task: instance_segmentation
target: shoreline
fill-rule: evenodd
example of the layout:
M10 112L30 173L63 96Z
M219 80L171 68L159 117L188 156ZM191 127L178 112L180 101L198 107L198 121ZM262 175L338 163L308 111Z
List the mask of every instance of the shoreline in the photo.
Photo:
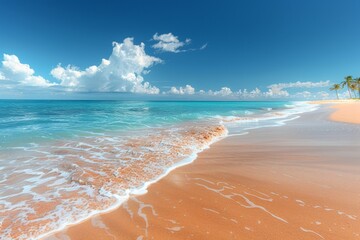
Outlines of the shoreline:
M54 235L67 229L67 228L74 227L87 221L93 217L109 213L119 208L131 198L131 196L140 196L146 194L148 191L149 186L156 183L167 176L174 170L190 164L196 160L198 156L198 154L210 148L211 145L229 136L227 130L226 130L224 135L221 135L215 138L211 141L202 149L196 151L186 158L176 163L170 167L166 169L163 173L156 178L146 182L140 187L134 189L130 189L126 190L127 195L119 197L115 195L116 200L117 198L117 203L113 205L109 208L104 210L96 210L88 216L73 223L63 226L59 228L46 233L42 234L35 239L51 239Z
M172 166L166 169L166 171L155 179L145 182L141 187L127 190L127 196L116 197L117 203L109 208L105 210L97 210L88 216L73 223L65 225L57 229L43 234L38 237L38 239L48 239L60 232L72 227L76 227L96 216L105 214L110 213L121 207L125 203L130 200L134 196L141 196L147 193L150 186L160 181L173 171L184 166L192 164L198 157L198 153L199 154L208 149L215 143L225 139L229 137L246 135L249 132L243 131L244 132L228 135L228 130L225 126L225 134L217 136L207 143L205 147L201 149L196 150L188 157L176 163ZM285 108L279 111L275 112L275 114L267 117L264 116L258 120L261 121L275 121L270 125L258 126L254 126L244 129L247 130L251 130L272 127L276 127L281 126L286 124L285 122L291 121L299 117L298 115L303 113L310 112L316 110L316 108L310 108L308 102L294 102L296 104L290 109ZM305 109L303 109L303 104L305 103ZM249 122L253 122L256 117ZM239 120L235 120L235 122Z
M58 221L53 222L58 225L49 227L41 234L34 231L32 235L26 237L33 239L44 238L64 229L80 224L88 220L92 216L108 213L116 209L131 196L137 196L145 193L145 189L150 185L165 176L172 170L183 164L184 160L187 165L196 159L196 154L204 150L225 133L227 129L223 124L227 126L240 120L242 127L240 127L240 133L231 134L231 136L248 134L243 130L271 127L284 125L285 122L296 118L299 116L291 117L295 114L297 115L304 112L314 110L314 107L305 102L289 102L289 105L285 105L280 108L262 108L262 114L255 114L250 117L244 117L215 118L217 124L207 124L208 122L204 120L205 125L198 124L200 126L186 125L182 126L176 133L180 133L181 136L180 141L173 141L174 144L170 145L172 150L159 158L170 157L173 159L177 156L180 161L173 166L168 165L161 170L168 169L162 174L155 176L161 172L156 171L147 173L156 178L148 178L136 187L122 187L114 188L108 192L96 187L103 184L104 178L111 178L113 171L107 171L107 163L100 171L104 170L106 174L102 177L98 178L88 171L82 174L72 173L71 178L71 182L78 183L78 186L86 186L91 185L96 192L103 196L107 197L115 192L113 203L110 207L104 205L99 208L96 205L91 208L84 208L83 214L79 217L75 213L75 217L69 219L69 215L58 215ZM35 229L43 229L41 222L33 221L28 222L24 220L24 224L17 224L13 225L16 229L13 234L9 232L8 238L15 238L20 237L24 238L28 228ZM127 181L126 174L130 173L130 178L132 172L143 180L143 176L136 174L144 172L144 161L136 161L135 165L131 164L131 168L127 167L118 169L120 175L113 180L117 181L123 179ZM88 146L92 146L93 142L89 141L71 144L66 146L70 152L60 150L60 154L69 155L73 148L86 159L90 157L87 152ZM155 134L155 138L150 138L147 136L145 140L150 139L150 141L138 142L134 142L124 146L129 147L130 153L134 151L138 152L142 146L150 147L160 143L160 150L163 143L158 141L162 139ZM31 213L33 219L43 215L42 209L46 209L56 208L61 210L61 204L56 204L52 202L50 204L39 202L37 204L39 212L35 212ZM75 201L83 201L82 196L77 194L80 191L74 191L74 194L66 194L65 199L71 198ZM156 157L163 151L150 151L144 158L145 162L148 158L152 163L152 157ZM3 226L7 230L6 226L11 226L11 213L9 213ZM114 146L110 142L108 150L103 153L113 154L111 149L119 146ZM164 128L164 134L173 132ZM82 165L75 158L73 163ZM122 189L128 189L119 193L122 195L117 194ZM76 210L77 204L71 206ZM185 156L183 150L188 149ZM47 189L38 189L45 192ZM165 142L164 147L168 146ZM64 146L59 144L60 148ZM173 160L168 163L174 163ZM89 201L94 199L90 197Z
M154 195L154 189L158 189L158 193L156 193L161 195L161 191L164 191L164 186L159 188L158 186L164 185L163 181L164 182L168 182L167 178L168 179L174 178L174 175L177 175L177 172L183 172L185 168L188 169L195 167L199 161L203 161L204 155L208 157L208 158L212 158L211 153L214 152L213 147L217 149L219 145L220 146L224 147L224 145L229 144L229 139L240 138L237 136L230 136L222 141L212 145L212 147L208 150L199 154L199 158L194 163L185 166L181 168L177 168L164 178L153 184L149 188L149 193L144 195L136 196L131 196L129 200L124 203L124 204L114 211L96 216L91 219L77 225L71 226L67 229L58 233L53 235L58 237L61 236L69 236L73 239L81 239L78 234L85 231L83 231L85 227L86 231L98 234L105 231L106 234L101 236L102 239L111 239L108 233L114 231L118 234L111 234L117 238L115 239L135 239L135 235L139 237L144 237L139 239L145 238L150 236L142 235L139 233L133 235L129 236L122 235L121 230L120 232L116 230L116 226L126 232L128 232L124 227L128 225L131 226L131 221L125 220L130 217L135 215L136 209L129 211L125 209L125 206L131 205L138 204L138 215L147 216L145 213L141 213L144 208L152 210L154 212L157 204L146 205L144 200L142 203L138 203L139 199L150 199L155 198L147 195ZM104 227L94 226L94 222L98 218L106 220L98 220L102 223L100 225ZM144 218L138 220L138 223L142 221L147 223L146 232L148 227L149 227L148 222L150 219L150 215L148 220L146 216L146 222ZM165 231L167 229L166 227L161 229L157 229L160 233ZM179 229L179 231L175 231L175 228L173 228L172 235L180 231L182 228ZM302 227L303 228L302 232L309 233L306 228ZM94 235L89 235L90 239L100 239L98 238L90 238ZM122 221L126 221L126 225L123 225ZM211 212L211 208L208 208L208 212ZM121 217L125 219L124 220L117 219ZM261 131L262 133L265 129L262 129L257 132ZM271 132L271 130L267 129L266 132ZM169 186L165 186L165 189L168 189ZM178 189L177 194L178 194L178 191L182 191L182 189ZM248 138L252 134L245 136ZM109 225L114 226L109 229ZM152 235L155 236L162 236L161 234L159 235ZM252 195L256 195L255 191ZM257 196L261 198L261 194ZM256 131L256 129L250 131ZM269 196L272 194L266 194ZM349 215L350 219L352 215ZM255 237L250 239L256 239ZM207 181L211 182L210 180L206 180ZM49 238L43 238L46 239L51 239ZM275 128L270 128L273 130ZM278 217L279 219L282 218ZM303 200L298 200L301 201ZM313 230L308 230L311 231ZM181 236L184 237L186 236Z
M328 100L316 101L310 102L314 104L326 105L330 105L331 108L336 109L330 116L329 118L334 121L347 123L360 124L360 100L358 99L346 99L342 100Z

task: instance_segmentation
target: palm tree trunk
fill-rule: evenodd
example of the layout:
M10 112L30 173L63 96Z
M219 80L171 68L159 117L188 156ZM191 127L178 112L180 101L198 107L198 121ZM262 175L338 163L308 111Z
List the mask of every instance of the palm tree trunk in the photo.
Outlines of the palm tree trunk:
M338 91L336 90L337 99L339 100Z
M351 100L352 96L348 85L347 88L350 98Z

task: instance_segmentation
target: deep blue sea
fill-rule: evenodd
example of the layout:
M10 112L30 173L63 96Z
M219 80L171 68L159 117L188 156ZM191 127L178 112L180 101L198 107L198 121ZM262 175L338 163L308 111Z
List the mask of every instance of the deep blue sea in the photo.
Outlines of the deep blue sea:
M20 239L32 239L87 218L92 215L117 206L127 199L129 195L144 192L150 183L160 178L170 170L194 160L197 153L205 149L212 143L232 134L243 134L249 129L280 125L304 112L314 110L316 106L301 102L163 102L141 101L70 101L0 100L0 198L0 223L2 227L2 239L13 239L15 235Z

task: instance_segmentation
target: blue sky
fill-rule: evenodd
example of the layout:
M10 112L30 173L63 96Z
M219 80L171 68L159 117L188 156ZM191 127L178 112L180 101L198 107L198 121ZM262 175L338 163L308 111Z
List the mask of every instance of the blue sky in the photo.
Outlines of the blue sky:
M0 93L5 97L26 97L47 98L51 95L60 98L72 96L90 98L112 96L125 96L131 98L202 98L228 97L232 99L245 98L318 98L327 97L329 85L341 81L345 75L360 76L360 60L358 56L360 51L360 1L355 0L335 1L331 0L303 1L273 0L253 1L77 1L34 1L2 0L0 11L0 54L5 54L0 65ZM112 60L109 65L101 59ZM95 65L96 69L85 70ZM116 48L120 53L114 54Z

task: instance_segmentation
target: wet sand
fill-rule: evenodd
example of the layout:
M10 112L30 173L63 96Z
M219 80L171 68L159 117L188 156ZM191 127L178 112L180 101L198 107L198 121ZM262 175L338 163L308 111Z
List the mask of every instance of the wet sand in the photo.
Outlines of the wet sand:
M305 114L284 126L251 130L247 135L229 137L212 145L211 148L201 153L194 163L177 169L158 182L150 186L146 195L133 196L117 210L105 214L99 215L47 238L50 239L241 239L360 239L360 125L330 121L328 116L337 121L337 115L332 114L335 110L324 105L317 111Z

